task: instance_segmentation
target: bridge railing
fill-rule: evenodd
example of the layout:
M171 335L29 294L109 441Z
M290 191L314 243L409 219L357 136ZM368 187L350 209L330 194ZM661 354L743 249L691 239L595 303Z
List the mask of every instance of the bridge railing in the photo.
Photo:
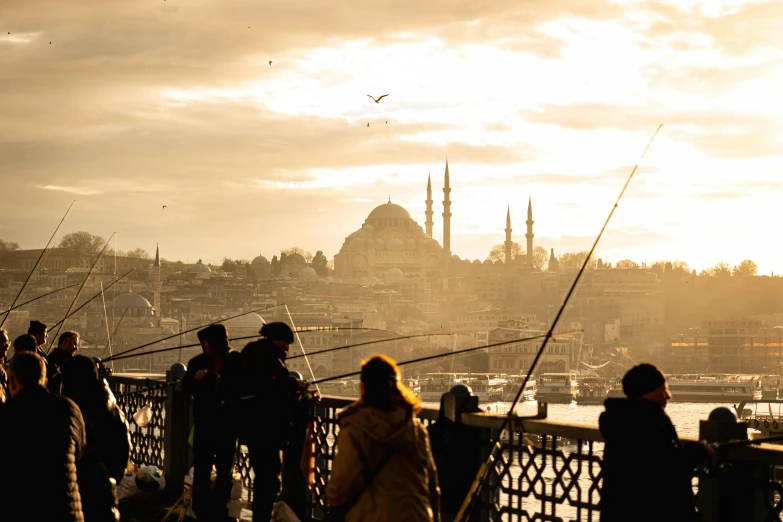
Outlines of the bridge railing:
M496 459L479 504L482 520L518 522L537 520L566 521L598 521L601 496L603 441L596 427L538 419L519 419L512 422L502 437L502 454ZM192 464L192 451L187 441L192 425L191 401L176 384L177 375L170 372L167 376L111 376L109 380L130 423L134 447L132 457L135 465L152 464L162 467L167 477L167 488L174 499L181 493L183 480ZM759 447L737 447L724 452L721 466L699 476L693 481L703 522L783 520L783 488L781 484L783 464L783 447L767 445ZM353 400L325 396L318 405L310 408L315 448L315 485L308 494L308 515L311 520L324 520L326 499L325 491L335 454L338 431L337 413ZM480 432L484 444L477 458L482 462L488 455L489 443L497 433L503 420L502 416L484 413L462 415L462 423ZM253 477L245 448L239 448L236 465L250 496ZM144 427L138 427L132 415L148 404L152 410L152 421ZM427 424L437 420L438 411L425 408L418 416Z

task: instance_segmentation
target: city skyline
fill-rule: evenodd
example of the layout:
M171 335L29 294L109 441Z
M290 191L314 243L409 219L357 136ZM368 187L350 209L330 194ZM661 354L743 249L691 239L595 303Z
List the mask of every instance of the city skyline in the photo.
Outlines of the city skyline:
M0 225L0 237L26 248L42 247L72 199L78 201L62 232L86 230L106 238L117 231L119 249L161 247L164 257L188 262L269 256L294 245L334 257L344 237L390 196L424 226L427 175L433 176L435 238L442 238L441 200L444 163L449 159L451 181L451 251L463 258L484 259L493 245L503 243L506 209L510 205L514 241L523 242L526 203L532 195L536 244L560 253L588 250L624 181L659 122L664 124L595 254L606 260L683 260L696 270L753 258L762 274L783 272L783 266L769 240L775 233L781 157L778 151L781 108L770 101L783 77L772 53L782 12L773 2L604 2L592 5L566 1L521 7L500 1L479 9L446 1L375 6L372 19L359 7L296 6L286 10L272 3L220 2L81 2L73 7L45 1L34 11L12 1L0 6L1 101L6 123L0 131L5 218ZM366 96L390 93L377 104Z

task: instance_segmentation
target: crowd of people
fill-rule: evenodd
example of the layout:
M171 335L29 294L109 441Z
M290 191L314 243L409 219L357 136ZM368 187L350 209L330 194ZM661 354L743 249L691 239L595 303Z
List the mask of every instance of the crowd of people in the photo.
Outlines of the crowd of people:
M128 424L94 361L78 354L79 334L70 330L59 336L57 348L47 355L43 348L48 336L46 325L32 320L28 333L13 340L14 355L6 361L11 342L6 331L0 329L0 427L0 447L13 448L4 455L4 471L0 476L0 504L5 512L20 513L19 520L31 518L56 522L98 522L120 520L115 487L129 465L130 447ZM198 519L219 522L231 520L228 509L238 443L246 445L254 475L253 522L270 522L276 500L289 498L299 517L305 519L303 493L307 486L309 441L306 436L309 407L321 399L298 373L288 371L285 360L295 334L287 324L278 322L264 325L259 340L248 343L240 352L231 348L226 326L212 323L197 333L203 352L190 360L180 386L193 397L194 424L192 441L194 460L192 508ZM361 363L360 398L340 412L336 452L325 491L331 520L436 522L454 520L481 464L478 458L482 441L476 430L462 424L462 414L481 412L468 387L455 387L442 399L439 420L427 429L417 417L420 401L401 381L398 367L392 359L378 354ZM606 442L601 509L601 521L626 520L632 513L635 520L698 521L690 481L695 467L712 455L711 447L703 443L681 444L664 408L671 397L663 373L650 364L633 367L622 380L626 399L607 399L599 425ZM446 396L450 394L451 416L445 416ZM281 472L287 485L281 491Z
M0 475L0 505L9 520L43 520L59 522L115 522L120 520L116 488L128 466L131 447L128 425L107 383L99 374L97 364L91 359L77 354L80 334L73 331L64 332L58 339L58 346L47 355L43 348L48 336L47 326L33 320L27 333L13 340L14 355L6 362L11 343L6 330L0 330L0 427L0 447L4 447L3 471Z

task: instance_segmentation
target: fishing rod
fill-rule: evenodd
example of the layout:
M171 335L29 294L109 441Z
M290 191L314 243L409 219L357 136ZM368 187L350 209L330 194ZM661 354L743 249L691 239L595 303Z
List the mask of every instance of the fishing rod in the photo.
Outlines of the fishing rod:
M79 283L74 283L74 284L63 287L46 293L36 297L23 303L19 304L8 310L0 312L0 314L7 314L11 311L15 310L40 299L48 296L62 291L79 285Z
M538 339L545 338L545 334L535 336L513 339L491 344L478 346L427 356L405 361L395 363L398 367L416 363L423 362L440 358L446 358L451 356L464 354L480 350ZM356 376L361 374L361 370L321 379L311 383L312 384L327 382L346 378Z
M427 337L435 335L457 335L450 333L437 333L433 334L419 334L407 336L403 336L364 342L350 345L334 347L318 351L311 352L310 355L317 355L331 352L359 347L369 345L392 341L396 341L422 337ZM302 357L304 355L296 355L289 357L285 360L290 360Z
M315 378L313 370L304 348L303 344L299 335L287 304L286 303L285 309L291 323L291 327L293 328L295 337L298 342L301 351L304 357L312 378L315 382ZM320 390L317 383L315 383L317 393L320 395Z
M110 362L142 355L151 355L176 350L201 346L200 342L188 344L180 345L158 349L148 352L144 352L133 354L121 353L102 360L102 362ZM256 339L263 336L260 334L254 334L256 335L245 336L233 338L229 338L229 341L236 341L252 339ZM346 349L366 344L369 343L361 343L357 345L349 345L338 348L342 349ZM312 329L306 329L302 330L295 330L300 333L312 332ZM313 352L309 355L319 354L326 351L331 351L331 349ZM346 330L351 329L362 329L366 330L368 328L342 328ZM287 360L300 357L300 355L298 355L287 358ZM376 342L382 342L387 340L383 340L381 341L373 341ZM328 330L318 330L321 331L330 331Z
M713 448L718 449L725 449L739 447L750 446L750 445L766 443L770 442L783 441L783 435L779 435L777 436L767 437L765 438L744 440L718 443L712 444Z
M276 308L284 304L279 304L277 305L267 306L245 312L213 322L195 327L148 343L132 348L123 352L121 352L114 356L116 358L147 347L169 339L201 329L211 325L218 324L236 318L250 314Z
M76 293L67 310L64 319L57 324L58 328L57 333L53 336L49 347L47 350L47 355L51 350L64 323L67 319L74 305L90 276L105 252L111 240L114 236L116 232L113 232L112 235L98 254Z
M601 229L576 276L547 333L509 409L508 413L504 418L491 447L487 460L483 462L474 480L460 509L455 518L455 522L463 522L475 499L479 496L484 485L489 471L493 466L497 454L501 449L501 436L514 416L514 409L522 395L529 379L553 334L555 328L560 318L564 312L600 240L621 200L636 172L640 163L663 125L661 124L656 129L635 166L634 166Z
M102 292L99 292L91 297L74 310L67 315L60 321L51 326L53 328L56 326L62 325L66 320L74 315L78 312L88 304L98 297L101 296ZM119 282L137 269L133 268L116 279L103 290L107 290Z
M47 252L51 243L76 201L75 199L68 208L40 255L16 296L14 300L9 308L8 312L14 309L15 304L21 296L28 282L37 269L41 261ZM0 323L0 327L2 327L9 314L6 314Z

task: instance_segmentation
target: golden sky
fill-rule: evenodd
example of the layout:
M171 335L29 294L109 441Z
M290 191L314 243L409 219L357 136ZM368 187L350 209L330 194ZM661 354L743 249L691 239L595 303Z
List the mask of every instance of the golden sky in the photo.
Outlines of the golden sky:
M702 0L600 2L577 0L463 2L455 0L353 0L329 2L310 0L0 0L0 167L4 209L0 237L30 248L43 246L71 200L78 200L63 232L85 229L107 238L116 230L120 249L160 246L164 258L219 263L223 257L250 258L296 245L332 257L373 208L388 199L405 206L423 227L427 174L432 173L436 239L441 240L442 184L445 159L449 158L452 192L452 250L461 257L484 259L491 246L503 241L506 207L510 204L515 238L523 242L526 198L533 196L536 244L562 252L588 249L626 178L658 124L664 124L604 237L597 254L607 261L681 259L698 269L753 258L762 273L783 272L777 241L780 225L782 155L780 149L783 109L782 2ZM377 105L366 96L390 93Z

